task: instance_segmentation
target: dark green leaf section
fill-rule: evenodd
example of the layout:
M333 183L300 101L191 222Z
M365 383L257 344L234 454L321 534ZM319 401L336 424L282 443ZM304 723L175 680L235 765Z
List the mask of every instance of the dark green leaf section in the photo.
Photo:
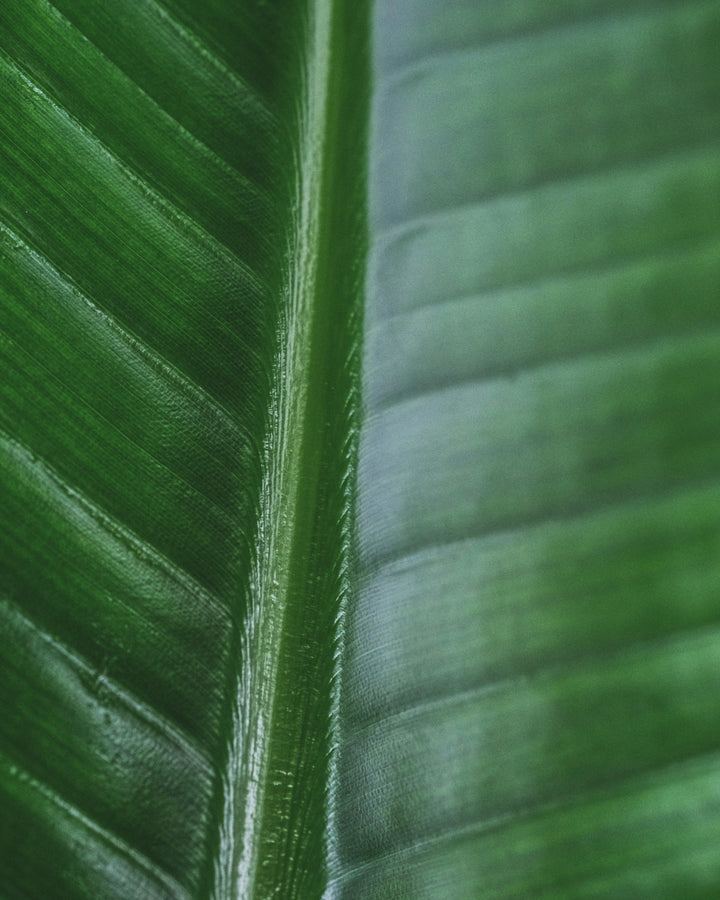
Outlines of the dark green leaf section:
M574 2L485 4L428 0L378 1L374 11L372 131L370 145L370 235L363 381L366 412L359 452L359 597L349 616L342 696L336 894L347 898L712 897L720 890L718 842L718 632L720 307L717 302L720 249L720 5L716 2Z
M319 897L326 887L334 784L331 775L340 631L351 580L366 208L365 161L369 74L366 3L157 0L13 0L0 8L0 622L0 703L0 896L83 898Z
M0 896L10 898L200 897L209 895L221 824L223 780L256 542L263 460L273 386L292 244L305 11L297 4L166 3L29 0L0 8L0 414L0 700L5 711L0 722ZM323 775L330 699L326 690L325 713L306 724L321 749L291 764ZM309 834L319 835L311 864L294 856L294 866L323 879L324 792ZM309 667L299 665L292 688L301 698L314 690ZM293 730L287 740L303 748L305 735ZM333 645L329 637L325 671L331 673ZM319 613L333 623L336 609Z
M125 4L124 33L111 18L107 3L90 15L86 5L65 5L72 22L42 0L25 3L6 4L3 10L3 49L40 85L46 84L61 105L156 189L232 250L242 246L244 255L255 266L268 266L277 236L276 208L272 202L273 171L272 160L280 146L277 124L266 101L227 67L225 61L209 58L190 39L168 48L168 35L158 24L146 32L141 15L143 4ZM143 80L137 73L140 33L147 44L152 35L161 49L149 47L143 52ZM214 95L224 114L213 123L206 98ZM245 113L228 118L230 107ZM168 58L173 49L180 60ZM178 68L170 79L173 62ZM174 90L161 89L169 82Z

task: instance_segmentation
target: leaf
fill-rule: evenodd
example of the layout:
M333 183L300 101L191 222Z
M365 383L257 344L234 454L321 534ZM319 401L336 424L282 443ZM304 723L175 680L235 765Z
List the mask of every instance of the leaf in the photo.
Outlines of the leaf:
M324 886L331 689L348 517L345 508L353 434L350 394L355 388L357 326L349 323L362 256L361 203L351 214L340 207L332 181L358 172L362 103L328 151L321 145L348 77L362 70L362 55L328 85L330 30L340 30L333 57L342 50L344 30L321 4L309 12L291 3L228 5L115 0L100 6L82 0L4 4L0 14L1 124L0 277L3 371L0 408L2 653L0 751L2 806L0 881L2 897L318 896ZM333 228L350 225L336 264L322 253ZM355 144L355 158L331 160Z
M718 509L720 310L716 301L719 257L718 3L441 3L437 0L377 0L374 11L374 71L369 193L370 227L364 366L365 419L359 453L359 597L348 622L342 724L337 895L349 898L711 897L720 885L718 779Z
M224 0L7 0L0 9L0 628L0 895L4 898L463 897L714 897L719 886L717 768L718 403L719 59L720 6L715 2L556 0L548 3L405 0L228 3Z

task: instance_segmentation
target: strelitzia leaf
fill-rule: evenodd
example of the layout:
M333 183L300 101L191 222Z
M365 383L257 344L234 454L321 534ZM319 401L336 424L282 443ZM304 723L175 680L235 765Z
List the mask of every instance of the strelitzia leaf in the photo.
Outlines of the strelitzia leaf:
M718 3L609 3L491 4L377 1L374 10L374 71L369 193L370 245L366 299L364 390L366 413L359 453L359 594L349 619L342 709L339 895L350 898L710 897L718 890L718 660L718 443L720 354L718 174Z
M0 9L0 836L1 898L329 898L716 897L720 884L718 672L720 308L715 300L720 269L720 3L576 0L484 4L474 0L241 0L7 0Z

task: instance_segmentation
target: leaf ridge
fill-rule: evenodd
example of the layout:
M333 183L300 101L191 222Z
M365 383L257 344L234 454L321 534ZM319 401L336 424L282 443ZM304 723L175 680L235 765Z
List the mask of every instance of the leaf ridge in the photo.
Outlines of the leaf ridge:
M149 182L81 122L56 99L52 98L48 93L31 79L16 60L12 60L11 64L31 91L39 96L77 130L85 140L101 151L120 172L165 212L167 217L195 236L200 244L205 244L210 254L223 257L225 261L238 270L249 282L253 289L259 292L267 292L268 288L259 274L228 245L213 235L196 219L183 210L168 196ZM10 58L0 51L0 58L6 66ZM163 273L157 270L158 276L163 277Z
M414 393L409 391L391 397L376 405L367 420L370 424L390 413L407 405L416 405L424 401L439 401L446 394L476 386L490 387L521 378L531 383L535 378L550 377L559 370L573 370L650 356L679 345L689 348L711 348L720 341L720 323L702 326L690 325L685 329L677 329L671 333L661 334L654 333L623 342L614 340L611 347L602 347L575 353L561 354L536 362L475 374L467 374L426 386Z
M366 577L410 560L424 556L430 552L510 536L524 531L562 522L578 523L602 511L618 511L646 503L651 499L665 500L702 489L720 489L720 480L712 475L702 476L675 481L668 480L668 486L664 488L652 484L647 490L625 494L622 499L615 497L594 497L590 501L568 509L562 516L555 514L548 515L547 511L520 517L515 521L495 527L480 528L467 534L445 539L438 538L402 549L395 554L378 555L365 561L364 570Z
M717 162L720 158L717 140L702 142L694 141L680 147L648 154L636 159L620 159L616 165L602 166L595 169L577 171L568 176L541 177L519 186L488 191L477 197L459 203L455 202L378 224L375 230L375 241L385 246L400 242L417 233L441 227L446 223L485 211L486 207L501 206L507 203L515 203L557 191L592 187L595 182L603 183L615 179L625 179L636 177L637 173L658 177L666 173L671 175L679 162L688 160L706 168L708 161Z
M400 323L412 317L444 306L482 300L485 304L503 300L503 295L513 292L538 290L563 285L567 282L592 278L612 277L638 266L656 262L660 263L675 259L716 250L720 239L714 230L696 237L681 237L670 240L650 250L639 248L636 253L631 249L627 254L617 253L610 259L601 259L594 263L561 269L556 272L541 273L537 277L504 285L492 285L478 291L466 291L423 301L410 307L390 312L386 315L375 313L371 327L375 329L387 324Z
M58 266L26 236L21 236L0 216L0 231L9 241L12 249L21 250L36 261L42 269L48 270L51 278L58 281L77 301L90 309L95 317L102 321L127 348L128 352L136 355L163 377L166 383L191 401L198 410L210 408L214 416L230 431L237 432L239 428L236 416L225 407L220 400L212 395L168 360L156 349L131 332L110 312L97 304L75 284L74 280ZM252 442L252 436L248 434L247 439Z
M157 114L167 119L184 140L191 144L227 175L261 198L267 200L267 192L257 181L250 177L237 166L230 162L198 135L192 131L169 110L149 94L147 90L113 60L71 20L48 0L32 0L44 10L51 10L53 17L69 35L76 35L93 48L94 52L133 87L155 110ZM142 174L137 166L125 161L126 165L138 174ZM38 73L27 70L28 77L40 78ZM25 68L20 60L13 57L18 66ZM51 88L42 87L48 94L52 94Z
M229 523L227 510L218 500L212 497L203 489L192 483L181 473L162 460L158 454L140 444L127 430L120 428L107 416L96 407L91 405L74 391L77 406L91 411L96 420L105 422L107 431L120 435L122 439L136 448L140 455L153 462L158 469L168 473L178 482L183 485L189 495L197 496L207 503L208 507L216 513L220 519L225 520L225 524ZM47 368L44 362L24 347L20 347L21 352L37 366L46 372L48 382L60 384L67 390L73 391L60 377ZM0 330L0 334L8 344L18 346L15 341ZM102 509L103 515L110 516L109 511ZM101 505L93 501L99 510ZM70 481L65 482L70 488Z
M241 96L250 96L257 105L262 110L265 117L270 120L275 120L274 112L260 93L255 91L225 60L220 58L196 33L181 23L169 10L166 5L156 0L134 0L137 8L144 7L150 10L154 10L158 19L173 32L182 43L191 45L203 59L207 61L214 69L230 82L235 92ZM88 41L93 42L76 22L69 20L73 25ZM63 10L56 4L49 0L49 5L56 9L60 15L64 15ZM126 77L132 77L125 71Z
M475 685L440 694L428 694L409 704L388 710L366 721L355 723L345 731L345 738L350 747L354 741L362 742L366 737L392 731L397 723L402 724L444 711L450 707L474 704L491 695L513 692L518 685L531 689L536 685L568 679L580 674L600 671L612 664L622 666L641 661L648 652L673 653L674 645L713 642L720 634L720 613L714 619L691 625L678 627L669 632L644 638L638 637L626 644L586 651L578 655L558 656L532 668L514 669L511 674Z
M195 579L191 574L179 567L154 546L140 537L112 516L65 479L46 461L40 458L29 448L0 428L0 448L17 463L27 470L34 472L36 478L42 481L53 493L62 495L65 501L81 509L101 530L124 546L142 562L148 564L183 587L187 592L199 598L230 624L231 620L227 607L220 598ZM132 609L133 614L143 618L140 610Z
M46 801L57 807L97 841L107 849L129 861L147 876L161 884L168 893L167 900L190 898L189 892L168 872L113 832L104 827L89 815L65 799L54 788L28 774L16 761L9 758L4 752L0 751L0 779L5 769L11 778L19 780L41 796Z
M654 0L651 5L636 9L630 6L614 7L581 17L569 16L565 19L559 19L543 27L533 26L531 30L512 33L488 40L481 40L467 45L435 49L421 54L383 72L383 79L391 88L413 78L427 69L442 65L449 61L461 60L497 50L503 52L505 48L514 48L527 44L531 45L562 36L595 29L599 26L606 27L624 26L629 19L643 22L647 20L656 21L662 17L670 18L676 15L685 18L689 7L706 8L713 13L716 8L714 0L694 0L682 2L678 0Z
M333 883L340 885L361 875L366 875L391 860L416 858L435 848L468 838L500 831L518 824L570 812L580 807L660 789L669 783L702 776L705 772L715 778L720 767L720 750L694 752L685 758L649 768L620 779L613 780L598 786L512 810L504 814L472 819L421 838L414 839L411 844L396 845L370 858L353 863L333 879Z
M106 671L100 671L83 654L38 625L15 603L0 596L0 616L4 616L9 611L12 617L19 622L24 629L31 631L65 660L81 681L97 684L99 689L109 692L129 713L174 742L180 747L191 751L198 763L209 773L210 757L207 750L203 748L194 736L159 710L142 699L127 685L120 679Z

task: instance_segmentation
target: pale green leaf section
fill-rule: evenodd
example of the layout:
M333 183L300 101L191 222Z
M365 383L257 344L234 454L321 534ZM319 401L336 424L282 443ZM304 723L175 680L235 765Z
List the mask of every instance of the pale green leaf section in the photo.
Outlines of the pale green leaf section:
M351 898L520 898L715 897L720 889L718 834L719 665L720 306L717 301L720 249L720 5L716 2L573 2L484 4L462 0L377 0L374 10L369 206L370 232L363 378L365 405L358 474L359 591L348 622L341 714L340 853L333 884L336 896Z

